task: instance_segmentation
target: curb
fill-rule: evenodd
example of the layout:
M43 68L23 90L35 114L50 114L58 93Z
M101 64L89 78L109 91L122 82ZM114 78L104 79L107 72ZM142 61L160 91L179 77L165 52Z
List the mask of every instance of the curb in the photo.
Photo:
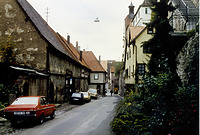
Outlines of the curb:
M59 108L61 105L62 104L54 104L56 108Z

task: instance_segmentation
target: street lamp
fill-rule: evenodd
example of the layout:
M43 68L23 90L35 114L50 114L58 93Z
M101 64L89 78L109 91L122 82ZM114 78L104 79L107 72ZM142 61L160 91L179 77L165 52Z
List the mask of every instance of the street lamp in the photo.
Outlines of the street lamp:
M100 22L99 18L98 17L93 21L96 22Z

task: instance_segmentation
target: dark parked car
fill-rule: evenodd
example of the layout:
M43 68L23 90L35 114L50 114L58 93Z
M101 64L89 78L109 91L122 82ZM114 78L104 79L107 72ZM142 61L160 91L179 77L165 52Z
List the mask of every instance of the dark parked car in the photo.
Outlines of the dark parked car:
M73 104L84 104L85 103L84 98L84 97L83 93L72 93L71 97L70 98L70 103Z
M25 97L20 97L15 100L12 104L4 109L5 117L10 120L13 125L15 125L16 124L18 120L33 120L31 119L37 120L41 125L44 121L44 117L50 116L52 120L55 116L55 105L51 104L48 104L45 97L43 96L23 96Z

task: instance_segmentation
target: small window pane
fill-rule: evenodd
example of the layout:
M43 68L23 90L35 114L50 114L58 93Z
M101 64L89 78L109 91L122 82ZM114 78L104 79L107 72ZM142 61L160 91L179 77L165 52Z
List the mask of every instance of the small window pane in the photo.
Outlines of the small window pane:
M94 74L94 79L97 80L99 79L99 74Z
M144 74L145 72L145 64L138 64L138 74Z

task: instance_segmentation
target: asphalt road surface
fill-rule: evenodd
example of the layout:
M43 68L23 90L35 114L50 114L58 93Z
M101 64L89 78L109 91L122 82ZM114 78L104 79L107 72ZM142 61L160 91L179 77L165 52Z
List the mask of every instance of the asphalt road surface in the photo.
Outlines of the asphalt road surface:
M111 135L110 128L110 123L113 118L113 117L117 103L122 99L117 95L113 95L112 98L109 94L107 97L101 97L96 100L92 100L91 102L77 107L56 117L52 120L48 120L48 119L41 125L36 125L32 127L29 127L25 129L18 133L16 134L23 135Z

